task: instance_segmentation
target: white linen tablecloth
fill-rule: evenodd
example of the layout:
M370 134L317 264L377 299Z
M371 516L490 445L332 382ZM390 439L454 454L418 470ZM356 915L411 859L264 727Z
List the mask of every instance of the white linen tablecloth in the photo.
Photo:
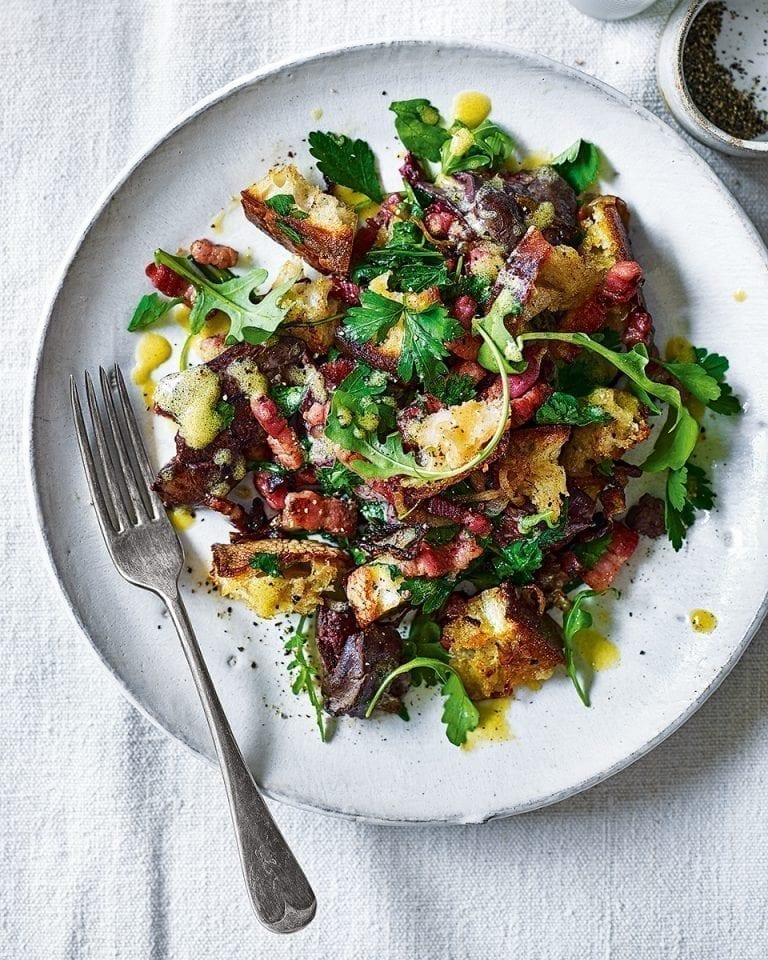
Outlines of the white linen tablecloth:
M33 341L59 263L85 214L127 161L157 136L176 115L226 82L268 62L323 46L398 36L493 39L545 54L596 75L667 118L653 79L656 42L672 3L663 1L629 22L605 24L585 18L562 0L463 3L440 0L326 0L312 4L290 0L5 0L0 11L2 218L2 495L3 658L0 683L0 957L29 960L132 958L306 958L421 960L449 958L689 958L697 960L765 958L767 954L768 840L764 800L768 762L768 633L764 628L723 687L684 728L648 757L607 783L556 807L492 825L401 829L354 824L278 806L275 812L319 894L318 918L305 932L281 939L261 929L248 910L219 774L166 738L124 700L71 621L41 555L28 507L22 408ZM697 146L710 162L768 237L768 163L729 160Z

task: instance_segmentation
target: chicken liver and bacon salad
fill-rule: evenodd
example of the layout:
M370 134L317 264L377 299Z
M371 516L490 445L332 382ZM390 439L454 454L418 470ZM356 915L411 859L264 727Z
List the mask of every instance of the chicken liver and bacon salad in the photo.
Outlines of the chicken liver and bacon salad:
M246 218L293 254L267 289L267 272L256 267L236 274L238 251L204 238L193 242L186 257L159 250L145 272L158 292L142 298L129 329L143 329L182 302L191 310L180 370L157 383L153 410L177 423L176 453L154 483L167 507L207 507L227 515L233 526L230 543L214 543L211 576L223 596L240 600L263 618L294 611L300 622L287 643L295 691L309 695L323 736L324 713L365 718L375 709L408 715L402 700L410 685L436 684L445 699L443 718L449 740L460 745L480 720L475 700L511 695L517 686L546 680L563 667L586 706L590 698L573 639L592 619L582 602L608 590L642 537L668 536L678 550L698 510L712 508L714 495L702 467L692 462L704 407L723 415L739 412L740 404L725 381L726 358L683 343L663 361L642 293L643 271L630 252L627 206L618 197L594 193L600 159L596 146L581 140L546 164L517 163L512 138L481 112L446 123L429 100L392 102L395 129L404 147L401 188L384 191L370 145L330 131L309 133L309 149L325 182L319 188L291 164L275 167L241 193ZM666 474L665 499L645 494L627 511L625 487L643 472ZM257 495L249 505L228 496L249 473ZM624 456L649 438L654 417L663 421L652 449Z

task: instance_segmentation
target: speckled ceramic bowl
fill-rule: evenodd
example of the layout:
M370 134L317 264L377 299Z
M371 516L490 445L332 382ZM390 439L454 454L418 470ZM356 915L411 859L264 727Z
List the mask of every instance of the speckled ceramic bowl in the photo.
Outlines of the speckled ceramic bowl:
M735 137L716 126L698 108L691 98L686 83L683 68L683 51L692 23L710 0L686 0L674 10L663 32L657 55L657 78L662 95L675 118L687 131L703 143L722 152L737 156L768 157L768 133L757 139L746 140ZM768 0L727 0L727 10L735 12L736 18L726 17L717 49L723 63L739 62L745 66L744 89L748 89L756 76L768 80L768 38L765 31L768 26ZM768 110L768 92L761 90L757 98L758 106Z

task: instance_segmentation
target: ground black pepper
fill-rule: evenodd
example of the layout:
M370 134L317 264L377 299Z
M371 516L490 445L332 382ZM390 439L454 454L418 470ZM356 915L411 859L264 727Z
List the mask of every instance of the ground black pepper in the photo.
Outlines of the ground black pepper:
M702 113L716 126L732 136L747 140L755 139L768 131L768 114L757 106L753 91L746 92L735 86L735 74L745 75L743 64L736 62L726 67L717 59L716 44L721 31L726 4L718 1L706 5L691 25L683 52L683 72L690 97Z

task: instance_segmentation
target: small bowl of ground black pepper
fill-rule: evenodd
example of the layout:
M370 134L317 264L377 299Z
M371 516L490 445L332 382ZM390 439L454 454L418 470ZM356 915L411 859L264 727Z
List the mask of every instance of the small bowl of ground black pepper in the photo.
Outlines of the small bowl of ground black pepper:
M768 156L768 0L699 0L680 4L672 14L662 36L657 59L657 77L662 94L670 110L681 125L700 141L723 152L739 156Z

